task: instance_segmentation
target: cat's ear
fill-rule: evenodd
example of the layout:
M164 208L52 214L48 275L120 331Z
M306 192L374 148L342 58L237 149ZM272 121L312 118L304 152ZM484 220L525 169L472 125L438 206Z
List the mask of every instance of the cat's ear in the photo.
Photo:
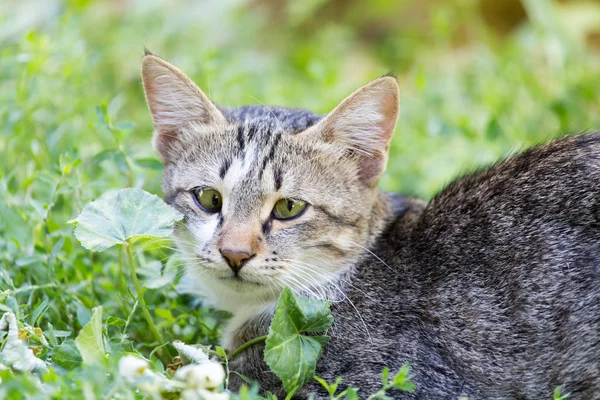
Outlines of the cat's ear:
M390 142L395 129L399 107L399 88L396 78L392 76L384 76L371 82L359 89L344 100L316 126L325 141L340 144L357 160L360 178L364 184L371 187L376 185L386 167Z
M201 124L216 124L225 123L225 118L222 114L194 82L189 79L185 74L171 64L152 54L147 54L143 57L141 72L146 99L151 113L155 131L153 141L154 146L164 163L169 161L174 144L191 140L184 136L183 130L192 123Z

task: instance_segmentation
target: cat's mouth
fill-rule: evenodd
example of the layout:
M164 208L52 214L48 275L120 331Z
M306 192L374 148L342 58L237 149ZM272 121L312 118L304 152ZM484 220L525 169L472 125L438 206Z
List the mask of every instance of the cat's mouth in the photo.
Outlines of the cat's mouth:
M217 279L230 283L243 285L243 284L260 286L262 284L258 282L252 281L244 278L238 275L232 275L234 276L220 277Z

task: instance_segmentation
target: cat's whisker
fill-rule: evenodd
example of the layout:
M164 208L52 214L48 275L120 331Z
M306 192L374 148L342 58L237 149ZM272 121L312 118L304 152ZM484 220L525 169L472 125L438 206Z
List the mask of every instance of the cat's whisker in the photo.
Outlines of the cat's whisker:
M303 283L298 280L298 276L289 275L282 278L283 281L287 283L291 283L295 285L296 287L290 285L290 287L293 291L297 291L298 288L302 289L302 291L306 293L311 297L321 300L325 300L320 298L318 294L316 293L310 288Z
M268 282L268 286L272 293L273 297L273 299L277 298L275 291L271 285L275 286L275 280L274 282L273 278L267 276L266 279L267 277Z
M360 313L358 309L351 300L352 299L348 298L341 288L338 287L335 283L331 282L326 283L330 284L339 291L342 296L343 296L344 300L347 300L349 304L350 304L356 313L364 327L370 342L373 344L373 342L368 326L366 322Z
M310 268L306 266L297 265L295 266L301 269L295 271L299 273L303 273L306 277L307 276L311 279L315 278L313 274L315 274L324 278L325 282L320 284L316 287L320 288L324 292L327 285L331 286L342 295L341 300L337 300L335 295L333 293L329 296L325 296L329 301L334 302L338 302L342 301L347 298L347 297L341 288L332 282L328 280L328 278Z
M328 280L326 276L314 270L307 266L297 265L299 264L293 264L292 274L301 277L312 287L320 293L323 298L333 301L334 299L327 295L325 289L324 285L320 283L315 284L314 280L315 278L313 273L318 275L322 277L327 281ZM297 275L298 274L303 274L304 276ZM294 260L286 260L292 262Z
M349 244L357 246L366 251L376 258L377 260L388 268L395 273L399 272L398 271L394 269L384 261L377 255L372 251L366 247L359 244L351 241L349 240L344 240Z
M309 263L296 260L289 260L293 262L302 263L306 265L321 271L325 273L326 274L331 275L331 272L324 269L324 268L314 264L309 264ZM349 286L360 292L366 296L368 294L361 289L352 284L351 282L346 280L344 284ZM328 276L323 276L324 279L332 280L333 279L337 279L337 276L332 278L331 276L327 277Z
M331 300L325 291L323 287L314 284L313 278L315 278L305 271L300 270L296 270L294 275L298 278L303 280L306 284L319 294L319 300Z

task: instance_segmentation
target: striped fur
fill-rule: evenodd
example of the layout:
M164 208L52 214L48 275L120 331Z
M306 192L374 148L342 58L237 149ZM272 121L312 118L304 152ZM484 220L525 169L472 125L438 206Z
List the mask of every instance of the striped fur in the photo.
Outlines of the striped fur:
M412 393L388 392L393 399L536 399L549 398L558 384L575 399L600 399L600 134L573 136L538 146L450 184L427 205L420 201L382 193L375 187L384 167L398 109L396 80L388 76L375 80L354 93L323 118L308 111L256 106L231 110L213 105L184 74L160 59L147 54L143 62L143 80L156 131L154 144L165 164L163 187L166 200L186 215L176 231L176 241L188 264L188 276L212 305L234 314L225 333L225 347L234 348L267 332L275 301L284 286L312 297L331 299L334 324L316 374L330 382L343 375L343 384L361 387L361 395L375 392L381 387L380 374L385 365L395 371L408 361L418 390ZM284 396L280 382L263 362L263 345L259 343L230 361L230 368L260 382L261 388ZM210 214L201 210L191 196L192 189L199 186L213 187L224 196L221 212ZM253 252L236 277L219 251L221 243L242 243ZM300 217L284 221L273 218L272 209L279 199L302 199L310 205ZM297 393L294 398L330 398L314 381ZM243 381L232 373L229 387L235 390Z
M177 69L156 56L146 55L143 61L143 81L155 128L155 146L165 164L164 191L166 200L186 215L185 221L177 229L178 246L189 262L189 274L208 301L216 307L230 311L234 316L225 335L226 346L240 326L263 310L272 306L285 286L319 297L336 298L339 294L326 289L326 285L348 270L381 228L388 206L376 188L376 181L384 170L387 150L396 119L398 86L394 78L383 76L357 91L325 117L303 110L261 106L250 106L234 109L213 105L197 86ZM242 236L257 255L240 270L239 279L232 279L232 272L219 252L220 243L226 240L237 242ZM200 186L215 188L223 197L223 207L220 214L207 214L195 205L190 190ZM282 198L299 199L309 204L306 212L299 218L287 221L276 220L271 213L275 203Z

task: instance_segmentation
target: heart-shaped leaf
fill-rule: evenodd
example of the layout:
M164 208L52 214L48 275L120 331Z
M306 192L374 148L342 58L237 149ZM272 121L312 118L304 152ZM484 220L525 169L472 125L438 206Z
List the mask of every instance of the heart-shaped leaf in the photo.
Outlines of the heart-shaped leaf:
M106 194L99 199L86 205L79 216L71 222L76 222L75 235L84 247L92 251L102 251L115 245L142 238L163 237L169 236L172 232L173 222L182 219L182 214L166 204L158 197L137 188L129 188Z
M302 386L313 379L317 362L321 356L323 346L327 344L329 337L325 336L312 336L303 334L326 331L334 321L329 310L329 302L301 297L295 297L290 289L286 288L281 294L273 320L271 324L265 346L264 359L270 368L282 381L285 389L289 392L294 389Z

